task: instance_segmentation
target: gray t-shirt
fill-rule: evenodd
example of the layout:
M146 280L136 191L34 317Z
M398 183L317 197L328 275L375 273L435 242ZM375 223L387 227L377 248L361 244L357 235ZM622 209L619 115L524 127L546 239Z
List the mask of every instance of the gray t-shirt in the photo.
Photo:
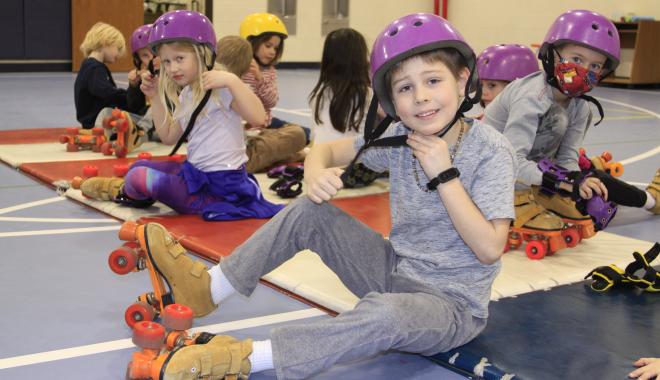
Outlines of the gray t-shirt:
M426 193L418 184L414 175L412 150L408 146L398 147L373 147L365 151L360 160L369 168L378 171L390 170L390 200L392 227L389 238L398 256L397 272L420 281L433 289L452 297L468 307L475 317L487 318L491 285L500 268L500 261L490 265L482 264L456 231L445 207L437 192ZM473 125L466 133L455 157L454 165L461 173L459 179L465 189L487 220L509 218L515 217L513 204L515 163L513 147L500 133L478 121L465 120ZM400 122L390 126L385 135L402 135L411 132ZM420 184L425 187L428 180L415 158L415 162ZM357 150L364 144L364 137L357 137L355 144Z
M551 86L546 83L544 72L536 72L511 83L486 107L484 119L485 123L494 127L508 138L515 150L518 163L518 181L527 186L541 184L542 174L536 163L543 158L548 158L567 169L575 171L579 169L577 161L579 149L582 145L584 137L592 119L591 110L585 100L575 98L570 101L567 110L554 102Z

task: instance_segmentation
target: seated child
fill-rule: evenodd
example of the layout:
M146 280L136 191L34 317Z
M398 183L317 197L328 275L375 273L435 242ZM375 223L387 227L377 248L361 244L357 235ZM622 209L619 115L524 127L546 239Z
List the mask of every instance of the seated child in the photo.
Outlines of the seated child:
M305 136L301 129L295 125L289 124L277 129L257 129L251 130L247 137L246 146L246 152L248 159L246 170L250 173L260 172L280 162L290 162L302 159L303 157L296 154L305 148ZM238 36L225 36L218 41L216 61L228 71L240 77L246 74L250 68L253 58L252 47L248 41Z
M106 64L114 63L125 51L125 39L119 30L108 24L99 21L87 32L80 48L84 57L74 84L74 98L77 119L85 129L93 128L99 112L106 107L118 107L124 109L126 105L126 90L117 88L110 71Z
M516 79L525 77L530 74L539 71L538 61L535 55L531 49L523 45L515 44L498 44L487 48L477 57L477 67L482 86L482 94L480 104L484 108L511 82Z

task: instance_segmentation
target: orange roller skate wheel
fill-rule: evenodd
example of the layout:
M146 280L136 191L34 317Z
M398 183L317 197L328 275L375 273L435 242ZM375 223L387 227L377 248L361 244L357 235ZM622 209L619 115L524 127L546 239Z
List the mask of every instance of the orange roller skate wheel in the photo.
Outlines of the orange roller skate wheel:
M609 170L611 175L615 177L619 177L620 176L624 173L624 169L623 165L619 162L617 162L610 165Z
M140 226L135 222L131 221L127 221L122 224L118 234L120 240L130 242L136 241L138 239L137 234L137 228Z
M160 354L158 350L145 350L133 353L131 362L128 365L126 377L128 379L160 379L160 372L169 354L168 353Z

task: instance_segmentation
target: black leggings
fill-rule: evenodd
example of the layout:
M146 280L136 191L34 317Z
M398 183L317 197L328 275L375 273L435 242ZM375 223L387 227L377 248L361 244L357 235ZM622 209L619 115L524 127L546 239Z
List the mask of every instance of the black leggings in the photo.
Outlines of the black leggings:
M647 200L647 196L645 191L618 179L603 171L599 170L595 170L594 173L604 184L608 191L608 200L620 205L640 208L644 206Z

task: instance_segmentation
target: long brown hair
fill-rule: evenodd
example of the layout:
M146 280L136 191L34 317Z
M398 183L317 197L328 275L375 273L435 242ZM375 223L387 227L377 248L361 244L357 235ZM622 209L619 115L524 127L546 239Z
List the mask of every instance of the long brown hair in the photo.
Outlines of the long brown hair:
M309 102L313 104L315 122L321 125L320 114L327 91L331 91L332 97L329 106L329 114L333 128L342 133L352 130L358 131L365 112L366 98L370 87L369 74L368 50L364 37L356 30L349 28L340 28L329 33L325 40L319 79L309 96Z

